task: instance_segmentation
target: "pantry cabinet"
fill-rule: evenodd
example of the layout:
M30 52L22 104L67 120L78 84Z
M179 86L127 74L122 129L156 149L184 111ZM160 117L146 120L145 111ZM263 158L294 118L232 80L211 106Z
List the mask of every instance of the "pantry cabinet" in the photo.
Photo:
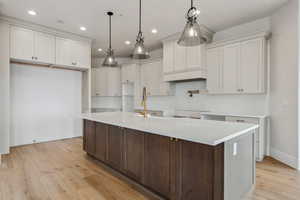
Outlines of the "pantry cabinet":
M229 44L213 46L212 48L208 48L206 57L208 70L207 87L209 93L214 94L248 94L263 93L265 92L266 72L266 41L265 37L260 37L234 42Z
M30 30L18 27L12 26L10 32L10 42L11 46L10 51L10 57L17 60L34 62L45 63L50 64L55 62L55 37L51 35Z
M120 68L116 68L100 67L101 68L96 68L92 69L92 96L96 97L121 96L121 72Z
M205 55L205 45L203 45L192 47L182 47L177 44L177 39L171 38L173 39L168 39L163 42L163 72L165 81L176 81L194 79L205 79L207 74L206 70Z
M154 61L150 63L142 64L140 67L140 85L139 90L142 91L143 87L146 87L148 96L165 96L172 95L173 93L172 87L170 83L163 80L163 65L161 60L157 61Z

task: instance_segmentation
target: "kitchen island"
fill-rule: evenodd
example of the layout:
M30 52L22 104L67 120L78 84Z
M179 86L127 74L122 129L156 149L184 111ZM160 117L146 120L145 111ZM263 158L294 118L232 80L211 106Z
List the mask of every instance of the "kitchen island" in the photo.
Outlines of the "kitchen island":
M254 133L258 126L252 124L225 122L205 120L155 117L145 118L133 113L119 112L110 112L106 113L83 114L84 126L83 148L89 155L114 169L165 199L176 200L241 200L244 195L250 191L255 182L255 155L254 148L255 138Z

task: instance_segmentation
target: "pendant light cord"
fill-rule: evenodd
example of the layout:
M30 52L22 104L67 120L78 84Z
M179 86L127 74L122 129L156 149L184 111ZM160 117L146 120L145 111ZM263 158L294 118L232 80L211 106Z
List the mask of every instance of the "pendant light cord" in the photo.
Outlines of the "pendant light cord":
M142 17L141 12L142 7L141 3L142 4L141 0L139 0L140 4L139 3L139 32L143 32L140 30L142 29L141 26Z
M111 49L111 15L109 15L109 49Z
M193 0L191 0L191 8L194 7Z

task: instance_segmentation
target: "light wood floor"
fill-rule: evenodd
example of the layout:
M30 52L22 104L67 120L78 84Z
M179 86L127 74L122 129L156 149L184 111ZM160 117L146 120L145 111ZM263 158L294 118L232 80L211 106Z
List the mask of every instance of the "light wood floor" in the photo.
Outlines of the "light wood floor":
M3 157L3 163L0 169L0 200L25 200L29 199L34 200L87 200L91 199L100 200L145 200L149 198L133 189L130 185L111 175L105 170L98 166L95 162L88 158L82 150L82 141L80 138L72 139L32 145L24 146L11 149L11 154ZM255 190L246 200L300 200L300 173L274 160L268 158L264 162L257 165L257 184Z

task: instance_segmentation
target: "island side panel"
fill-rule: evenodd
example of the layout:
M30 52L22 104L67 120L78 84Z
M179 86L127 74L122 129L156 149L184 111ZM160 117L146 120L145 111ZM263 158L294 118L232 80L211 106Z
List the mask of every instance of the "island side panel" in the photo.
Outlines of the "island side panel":
M255 131L252 131L247 134L229 141L225 143L225 160L224 166L225 174L224 178L225 178L224 182L225 194L225 200L240 200L245 197L246 194L251 191L255 183L255 138L255 134L254 136Z

